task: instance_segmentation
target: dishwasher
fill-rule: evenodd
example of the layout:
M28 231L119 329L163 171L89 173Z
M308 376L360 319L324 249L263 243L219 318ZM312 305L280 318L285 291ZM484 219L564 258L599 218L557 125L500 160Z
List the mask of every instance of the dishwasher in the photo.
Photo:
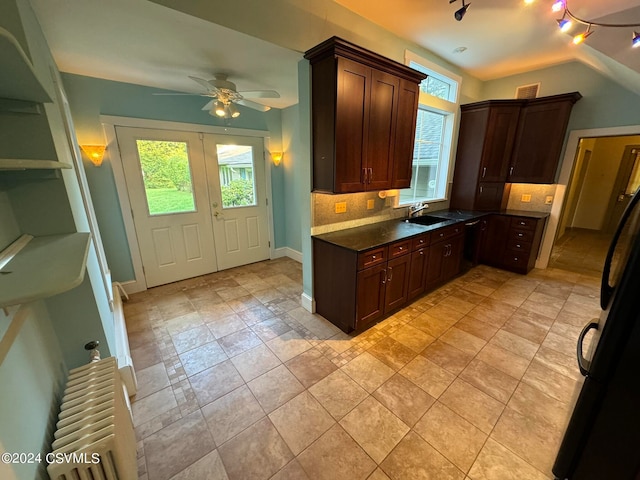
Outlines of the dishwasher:
M479 263L480 252L482 235L481 236L482 226L481 218L469 221L464 224L464 235L465 239L464 244L464 248L462 264L462 273L466 272Z

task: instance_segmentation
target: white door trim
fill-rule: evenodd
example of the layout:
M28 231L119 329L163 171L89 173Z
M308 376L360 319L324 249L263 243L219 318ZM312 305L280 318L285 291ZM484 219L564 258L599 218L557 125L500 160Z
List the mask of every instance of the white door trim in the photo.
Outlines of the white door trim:
M556 190L549 219L546 226L540 253L536 262L536 268L546 269L548 265L565 198L566 189L569 182L578 147L579 139L584 138L612 136L635 135L640 134L640 125L635 125L579 130L573 130L569 134L557 184Z
M222 127L167 121L101 115L100 118L107 142L108 159L112 167L119 202L132 262L135 278L129 281L120 282L128 294L139 292L147 289L137 237L131 209L131 204L127 189L122 158L118 145L115 126L188 131L192 132L263 137L265 144L265 163L269 157L267 148L270 132L266 131L226 127ZM269 207L268 223L269 237L271 243L270 258L275 258L271 183L271 169L272 163L268 162L270 168L266 168L265 177Z

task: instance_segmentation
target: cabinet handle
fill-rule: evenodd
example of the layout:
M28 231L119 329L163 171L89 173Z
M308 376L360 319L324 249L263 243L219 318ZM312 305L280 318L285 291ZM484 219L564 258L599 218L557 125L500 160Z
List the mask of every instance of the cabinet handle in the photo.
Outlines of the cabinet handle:
M514 261L518 261L518 257L514 257Z
M369 176L368 183L371 183L373 180L373 170L370 166L368 169Z
M524 225L522 226L526 225L526 222L522 221L520 221L520 225Z
M523 237L523 234L522 233L518 233L518 237Z
M399 248L399 251L402 251L403 249L403 248L401 245Z
M513 173L514 168L515 167L511 166L509 171L509 175L510 177Z
M483 186L480 186L480 193L483 193Z
M422 257L424 255L424 251L422 250L421 249L419 253Z
M521 245L519 244L516 245L517 248L521 248Z
M375 260L377 258L376 255L372 255L372 260Z
M361 183L366 184L367 182L367 170L366 168L362 168Z
M487 171L486 167L483 167L482 178L484 178L486 173L486 169Z
M388 270L389 271L389 275L387 280L390 282L392 281L393 273L392 267L389 267Z
M383 269L384 274L382 282L382 284L385 284L387 280L387 270L385 269Z

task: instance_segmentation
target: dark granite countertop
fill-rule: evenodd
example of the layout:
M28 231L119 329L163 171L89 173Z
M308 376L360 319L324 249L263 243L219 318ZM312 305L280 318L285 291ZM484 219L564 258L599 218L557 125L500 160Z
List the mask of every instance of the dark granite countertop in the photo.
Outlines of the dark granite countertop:
M499 214L513 216L521 216L539 219L549 217L549 213L532 211L506 210L495 212L463 211L458 210L428 212L424 216L442 218L442 221L431 225L421 225L417 223L410 223L403 219L393 220L316 235L312 237L350 250L360 252L441 228L458 223L477 219L490 214Z

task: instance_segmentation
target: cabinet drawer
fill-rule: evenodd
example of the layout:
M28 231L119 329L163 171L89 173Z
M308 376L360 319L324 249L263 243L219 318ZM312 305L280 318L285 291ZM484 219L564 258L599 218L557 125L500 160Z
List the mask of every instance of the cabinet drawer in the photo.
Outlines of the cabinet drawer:
M513 238L508 241L507 245L507 249L511 251L511 254L515 254L522 253L529 255L532 248L532 243Z
M504 260L504 264L505 268L509 269L518 270L526 270L529 259L529 252L522 252L521 254L516 252L508 251L505 255Z
M535 234L535 231L530 230L518 229L511 228L509 234L509 240L517 240L525 242L532 242Z
M524 229L531 230L535 230L537 225L538 220L533 218L521 217L513 217L511 220L511 228L520 230Z
M387 247L381 247L375 249L369 250L358 255L358 271L387 261Z
M464 225L461 223L459 224L453 225L439 229L431 233L432 237L432 242L436 242L441 240L445 240L463 232Z
M411 239L407 239L405 240L399 241L389 245L389 258L394 258L410 253L411 249L412 243Z
M414 251L426 246L430 245L430 233L425 233L413 238L412 241L412 251Z

